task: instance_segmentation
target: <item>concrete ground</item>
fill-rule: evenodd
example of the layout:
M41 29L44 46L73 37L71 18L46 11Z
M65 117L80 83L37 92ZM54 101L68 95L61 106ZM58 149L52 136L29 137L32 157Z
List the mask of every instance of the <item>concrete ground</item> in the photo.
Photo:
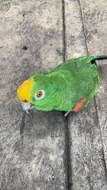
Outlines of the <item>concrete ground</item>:
M85 110L76 114L71 114L66 120L62 113L57 111L47 112L33 111L29 114L24 115L20 105L16 96L16 90L19 84L33 72L48 71L64 61L65 59L90 54L96 55L107 54L107 0L49 0L0 0L0 190L107 190L107 61L98 63L101 75L101 85L92 104ZM20 135L21 131L22 139Z

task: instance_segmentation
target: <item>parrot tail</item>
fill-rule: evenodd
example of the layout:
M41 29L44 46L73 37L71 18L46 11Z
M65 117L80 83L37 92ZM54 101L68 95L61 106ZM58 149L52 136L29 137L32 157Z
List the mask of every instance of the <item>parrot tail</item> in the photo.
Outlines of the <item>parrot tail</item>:
M107 55L104 55L100 56L96 56L95 60L102 60L107 59Z
M94 58L93 59L91 62L93 64L95 64L97 60L103 60L107 59L107 55L100 55L102 56L97 56Z

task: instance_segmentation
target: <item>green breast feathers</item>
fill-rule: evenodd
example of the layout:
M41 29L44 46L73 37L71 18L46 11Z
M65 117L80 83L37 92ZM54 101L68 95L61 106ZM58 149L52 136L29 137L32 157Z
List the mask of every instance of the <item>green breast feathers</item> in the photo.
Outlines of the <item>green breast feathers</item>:
M38 110L47 111L54 110L65 111L69 112L72 111L77 112L82 109L87 107L89 103L93 98L95 95L100 82L98 68L95 61L98 60L107 58L106 56L98 56L100 57L92 56L83 56L85 57L80 57L75 59L71 59L66 61L62 64L58 66L50 72L48 73L34 73L18 87L17 94L22 104L25 111L27 111L33 108L35 108Z

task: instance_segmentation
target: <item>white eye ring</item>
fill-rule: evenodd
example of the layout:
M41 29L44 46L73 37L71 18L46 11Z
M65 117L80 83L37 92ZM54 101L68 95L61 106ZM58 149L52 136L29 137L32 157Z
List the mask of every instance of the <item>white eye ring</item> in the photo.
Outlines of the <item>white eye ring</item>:
M40 100L44 98L45 96L45 91L44 90L40 90L36 93L35 94L35 98L36 100Z

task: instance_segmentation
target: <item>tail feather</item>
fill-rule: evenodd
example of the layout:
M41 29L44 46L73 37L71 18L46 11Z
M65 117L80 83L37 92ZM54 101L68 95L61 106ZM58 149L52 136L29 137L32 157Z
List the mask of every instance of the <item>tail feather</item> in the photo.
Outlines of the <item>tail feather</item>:
M96 64L96 61L99 60L106 60L107 59L107 55L100 55L102 56L98 56L94 57L92 61L91 60L91 64Z
M103 60L107 59L107 55L103 55L99 56L96 56L95 60Z

